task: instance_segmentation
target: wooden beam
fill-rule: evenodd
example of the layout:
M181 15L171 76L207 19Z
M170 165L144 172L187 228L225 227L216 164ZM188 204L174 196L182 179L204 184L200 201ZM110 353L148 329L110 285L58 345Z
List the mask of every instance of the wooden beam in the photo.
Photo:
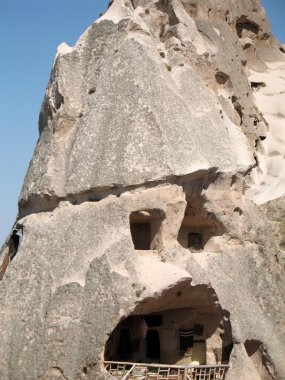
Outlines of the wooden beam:
M131 368L125 375L122 379L123 380L127 380L127 378L136 366L136 364L134 364Z

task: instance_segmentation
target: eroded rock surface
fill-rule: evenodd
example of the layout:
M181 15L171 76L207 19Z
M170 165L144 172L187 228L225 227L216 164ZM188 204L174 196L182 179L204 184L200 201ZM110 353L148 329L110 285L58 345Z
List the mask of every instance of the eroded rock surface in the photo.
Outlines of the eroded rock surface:
M1 251L1 260L16 252L0 285L0 376L1 380L102 379L113 378L103 369L103 360L151 360L148 339L156 340L160 337L160 357L154 358L169 363L231 364L225 379L285 380L284 358L285 354L284 209L284 104L283 99L285 63L284 47L272 36L266 15L258 0L245 1L183 0L114 0L104 15L88 28L73 48L63 44L59 47L39 118L40 137L21 192L16 230L23 225L23 238L12 243L8 238ZM193 341L183 353L185 328ZM128 334L132 334L131 353L125 349ZM148 333L155 322L158 333Z

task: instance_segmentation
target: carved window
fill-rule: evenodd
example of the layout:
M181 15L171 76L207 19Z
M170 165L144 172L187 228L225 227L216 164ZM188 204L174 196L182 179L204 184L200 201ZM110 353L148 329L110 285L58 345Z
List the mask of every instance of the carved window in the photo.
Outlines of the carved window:
M188 328L190 329L180 329L179 332L179 343L180 355L185 356L190 356L192 355L193 347L194 333L194 329L192 328Z
M203 249L203 243L202 234L198 233L192 233L192 232L188 234L188 246L191 250L191 248L195 250L199 250Z
M161 225L163 214L160 210L153 209L151 210L146 210L136 211L130 214L130 229L131 235L135 250L155 250L159 241L159 232Z
M131 233L134 246L136 250L150 250L151 248L151 228L150 223L137 223L131 222L130 225Z

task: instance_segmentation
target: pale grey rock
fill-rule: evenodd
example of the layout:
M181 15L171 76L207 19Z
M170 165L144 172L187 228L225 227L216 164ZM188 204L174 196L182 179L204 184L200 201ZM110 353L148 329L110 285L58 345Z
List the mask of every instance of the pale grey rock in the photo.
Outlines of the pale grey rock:
M124 317L191 308L191 315L201 311L219 322L208 339L207 361L219 362L223 346L234 345L229 358L230 366L226 380L245 380L284 379L285 336L284 225L284 198L279 197L258 207L247 194L254 192L254 166L259 169L258 155L261 140L270 126L257 106L250 81L251 70L262 72L268 69L268 57L283 62L281 46L270 33L269 23L259 1L169 0L114 0L105 14L86 30L74 47L60 44L42 107L39 122L40 137L24 183L20 198L17 225L23 225L23 240L0 285L0 380L87 380L112 378L102 366L110 336ZM130 222L148 216L154 237L148 250L134 249ZM192 228L201 232L205 241L199 253L187 246L187 235ZM9 236L1 252L1 261L9 251Z
M244 347L242 344L236 344L231 355L231 360L233 368L230 369L227 374L226 377L227 380L245 379L250 380L260 380L260 378L254 366L254 365L248 356ZM240 362L242 362L244 366L240 367L240 366Z
M244 136L238 127L225 118L221 118L221 110L215 98L190 65L172 66L171 61L168 66L161 57L152 37L151 30L147 33L130 17L121 21L115 25L108 21L93 24L70 52L59 53L56 59L52 77L43 106L40 128L42 132L37 151L29 169L21 197L23 201L39 193L60 196L78 193L94 188L133 185L162 179L172 175L181 176L202 169L218 168L222 171L245 172L254 164ZM72 78L68 75L73 72Z

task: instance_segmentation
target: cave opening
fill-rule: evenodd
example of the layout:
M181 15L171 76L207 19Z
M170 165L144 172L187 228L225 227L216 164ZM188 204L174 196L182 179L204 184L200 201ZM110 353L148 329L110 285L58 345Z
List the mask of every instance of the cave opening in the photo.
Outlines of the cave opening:
M222 235L224 232L224 228L222 224L217 220L213 214L206 211L200 199L197 198L192 200L188 201L183 219L178 235L178 241L182 247L188 249L192 252L199 252L205 250L207 244L211 238Z
M258 25L252 21L247 19L246 16L241 16L236 22L236 30L239 38L250 37L256 36L259 32L260 29L259 25Z
M206 365L228 364L233 344L229 315L224 312L218 304L213 289L203 285L192 287L185 281L168 290L159 298L154 297L142 301L130 315L118 323L110 335L105 346L104 360L109 361L139 363L158 363L174 365L187 365L191 364ZM177 296L178 291L181 295Z
M159 333L158 331L154 329L151 329L147 331L146 338L146 356L151 359L157 361L159 361L160 357L160 342Z
M140 210L142 211L137 211L130 214L130 228L132 240L135 250L155 250L159 242L159 233L163 217L161 210Z

